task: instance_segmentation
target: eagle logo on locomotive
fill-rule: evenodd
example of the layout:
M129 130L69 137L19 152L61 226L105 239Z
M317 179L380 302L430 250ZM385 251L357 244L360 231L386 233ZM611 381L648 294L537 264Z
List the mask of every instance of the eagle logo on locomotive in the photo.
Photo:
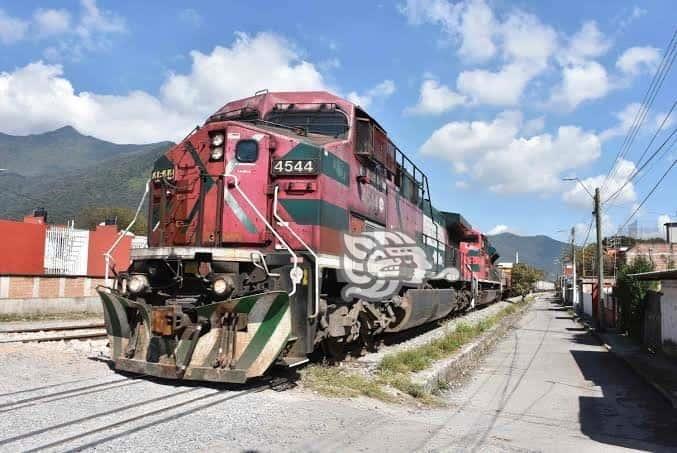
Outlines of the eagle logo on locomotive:
M344 249L341 265L341 272L348 284L342 290L343 300L350 301L356 298L360 298L375 302L381 302L397 294L403 285L408 284L420 285L433 266L428 260L422 248L412 239L404 233L391 231L376 231L362 233L358 235L347 234L343 235Z

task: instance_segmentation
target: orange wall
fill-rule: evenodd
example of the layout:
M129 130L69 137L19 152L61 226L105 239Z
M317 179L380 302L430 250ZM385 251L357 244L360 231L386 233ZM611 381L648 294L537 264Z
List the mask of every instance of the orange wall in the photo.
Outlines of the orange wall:
M104 253L107 252L117 238L118 234L117 226L113 225L105 226L100 224L95 231L91 231L89 237L88 262L88 268L87 275L94 277L101 277L105 275L105 264ZM127 236L121 240L116 249L112 255L113 259L110 264L115 263L115 267L116 271L123 271L127 269L130 263L131 255L131 237ZM110 275L113 275L111 271Z
M28 223L6 220L0 220L0 274L25 275L40 275L44 273L44 256L46 225L38 223Z

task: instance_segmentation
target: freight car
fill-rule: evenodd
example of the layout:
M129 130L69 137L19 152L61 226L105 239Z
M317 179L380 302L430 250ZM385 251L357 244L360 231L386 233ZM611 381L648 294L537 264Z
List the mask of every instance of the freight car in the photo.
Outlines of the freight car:
M155 162L147 189L149 196L148 249L134 249L130 268L117 274L114 286L99 288L115 369L167 378L241 383L264 374L272 365L296 366L306 362L313 351L336 357L351 347L372 347L377 335L406 330L500 298L500 283L494 264L498 256L485 237L457 213L436 211L431 202L427 176L392 143L384 129L362 108L327 92L266 92L228 103Z

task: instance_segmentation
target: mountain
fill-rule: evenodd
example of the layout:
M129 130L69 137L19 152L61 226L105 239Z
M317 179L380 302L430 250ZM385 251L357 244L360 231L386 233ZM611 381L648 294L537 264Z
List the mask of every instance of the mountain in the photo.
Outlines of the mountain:
M500 255L499 262L514 262L516 252L519 252L519 261L536 267L546 272L546 278L552 279L561 272L560 264L554 261L560 258L562 252L569 244L561 242L544 235L530 236L520 236L510 233L501 233L501 234L489 236L490 241L497 250Z
M144 145L119 145L79 134L75 129L67 127L43 134L19 137L0 134L0 167L8 169L0 175L0 218L20 219L37 207L46 207L50 222L63 222L73 219L78 223L77 215L86 207L102 207L111 206L136 208L144 190L144 184L149 176L154 161L163 154L173 143L167 142ZM57 160L68 156L68 164L47 166L44 162ZM4 160L9 148L1 148L11 142L12 159ZM26 157L19 158L24 152Z
M71 126L67 126L46 133L23 136L17 136L0 133L0 168L4 168L13 173L25 176L34 176L44 174L62 174L69 171L85 168L115 157L134 154L169 145L169 142L139 145L125 144L116 144L81 134Z

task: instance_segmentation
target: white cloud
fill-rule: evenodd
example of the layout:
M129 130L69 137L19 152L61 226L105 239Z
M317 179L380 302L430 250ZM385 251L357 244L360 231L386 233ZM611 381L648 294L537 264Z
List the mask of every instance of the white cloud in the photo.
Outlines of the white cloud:
M640 7L635 5L630 13L624 17L618 19L618 23L621 30L627 27L632 23L646 14L647 10L643 9Z
M450 122L436 130L420 149L421 154L438 157L450 161L456 170L460 167L465 169L469 175L494 191L508 193L533 193L546 194L555 192L561 188L560 175L565 171L583 166L597 159L600 155L601 145L597 136L574 126L561 126L555 135L543 134L528 137L519 135L522 128L522 115L518 112L507 111L500 114L491 122L480 121L468 122ZM576 149L578 153L571 153L571 149Z
M599 99L605 96L613 88L608 76L606 69L600 64L594 61L589 61L577 64L571 64L564 67L562 72L563 78L562 83L554 88L551 99L552 103L563 107L568 110L572 110L585 101Z
M28 28L28 22L22 20L8 15L4 10L0 9L0 42L4 44L11 44L24 38L25 35Z
M616 62L616 67L623 72L630 75L637 75L644 71L652 73L656 70L660 56L660 49L648 46L642 47L632 47L623 52Z
M37 31L40 36L49 36L61 34L69 31L71 18L70 14L67 10L59 9L39 9L34 12L33 18Z
M111 43L109 35L123 33L127 30L124 18L113 12L100 9L97 5L95 0L80 0L80 9L78 21L73 21L70 12L64 9L40 9L35 10L30 20L23 20L10 17L0 9L0 42L10 44L30 36L27 30L31 29L30 37L37 39L54 38L53 43L42 52L47 59L59 60L67 57L76 60L81 59L85 52L110 48Z
M396 88L394 82L391 80L385 80L363 93L362 95L354 91L348 93L347 98L349 101L361 106L363 108L369 107L376 98L383 99L389 97L394 93Z
M323 77L313 64L303 59L283 37L270 33L260 33L254 36L238 33L235 41L231 47L216 46L210 54L205 54L199 51L191 51L192 64L189 74L172 74L160 89L163 97L168 106L177 111L191 113L199 118L207 115L226 101L252 95L257 90L264 89L284 91L318 89L327 88ZM238 68L237 72L231 69Z
M492 69L475 69L463 71L457 78L456 89L460 94L470 97L474 103L494 105L514 105L519 102L528 83L547 69L549 59L557 49L558 44L556 32L553 28L542 23L538 17L514 8L505 18L498 18L484 0L466 0L455 3L444 0L409 0L402 10L411 23L418 24L428 22L440 25L444 32L458 41L458 55L467 63L487 62L497 56L501 57L501 65Z
M598 28L595 21L587 21L582 25L581 29L570 38L566 47L562 49L559 59L563 65L572 64L577 65L582 64L589 60L602 56L610 49L611 43Z
M515 11L509 15L507 19L500 27L500 33L503 39L502 46L504 56L510 60L528 61L533 62L539 66L543 66L551 55L557 50L557 34L553 28L542 23L536 16L519 11Z
M508 226L503 224L498 224L491 229L485 234L490 235L497 235L503 233L509 232L510 230Z
M549 103L556 107L571 111L578 107L581 103L602 98L617 86L612 83L605 67L595 60L608 52L612 43L598 28L595 21L587 21L582 25L581 29L568 39L566 44L557 53L557 60L561 67L562 75L562 81L552 89Z
M99 95L87 92L76 93L70 82L63 77L63 71L60 65L47 65L41 62L30 64L11 73L0 73L0 123L4 132L15 134L25 134L44 131L71 124L81 132L116 142L143 142L158 141L177 137L180 133L184 133L189 124L189 117L182 117L166 109L158 99L144 92L132 92L125 96Z
M611 196L620 190L620 191L613 201L614 204L624 204L636 202L637 196L632 182L625 184L630 176L636 171L635 164L628 160L620 159L608 179L606 174L599 175L583 179L582 182L591 192L597 187L601 188L600 196L603 201L607 200ZM562 197L564 201L574 206L582 208L590 208L592 201L590 196L579 183L571 182L571 186L568 190L564 192Z
M461 180L457 180L455 183L456 188L463 190L464 190L470 187L467 181Z
M542 115L541 117L534 118L525 122L522 128L521 133L526 136L536 135L542 131L545 127L545 119Z
M428 22L440 25L446 34L459 42L459 55L466 60L473 62L481 62L490 59L496 52L496 46L494 42L494 31L496 27L494 16L491 9L484 0L471 0L454 3L444 0L407 0L405 5L401 8L401 12L406 15L410 23L419 24Z
M488 184L491 191L510 193L537 193L543 195L557 191L561 188L560 176L562 172L587 165L599 157L601 148L599 140L596 135L586 132L575 126L560 126L556 135L542 134L527 138L521 137L513 139L507 147L486 152L475 165L474 174ZM571 153L571 149L576 149L578 153Z
M0 126L5 133L20 134L42 132L69 124L84 133L119 143L130 142L148 142L180 138L191 128L227 101L251 95L258 89L267 88L274 90L305 90L327 88L324 79L312 63L302 59L283 38L268 32L252 36L240 33L231 47L218 46L210 53L192 52L192 65L188 74L170 74L156 97L142 91L134 91L124 95L105 95L88 92L78 92L64 75L62 66L35 62L11 72L0 73ZM392 86L383 83L376 91L380 94L391 92ZM241 69L232 72L233 66Z
M515 105L519 103L522 94L530 80L544 69L536 64L518 63L509 63L496 72L479 69L461 72L457 79L457 87L460 92L469 96L473 102L494 105Z
M463 10L460 14L460 20L458 31L461 37L461 45L459 49L459 53L462 57L472 61L480 62L485 61L492 57L496 51L496 47L493 41L493 31L496 25L493 13L491 9L484 0L470 0L465 6Z
M519 131L521 123L521 113L508 111L500 114L490 123L482 121L464 122L450 122L437 129L421 147L420 152L425 155L438 157L461 163L466 159L489 149L494 149L507 146Z
M431 79L427 79L422 83L418 103L413 107L407 109L407 112L415 114L440 114L446 112L466 103L466 97L454 91L445 85L441 85L437 80Z
M640 114L640 110L644 108L639 103L635 102L627 105L620 111L613 114L617 119L617 124L605 130L600 133L600 138L604 141L609 139L627 134L634 122L636 116ZM654 131L653 127L658 128L666 118L668 114L667 112L661 112L654 115L643 113L641 114L646 116L644 123L647 126L641 128L638 134L645 134ZM662 128L669 129L674 123L674 119L668 118Z
M106 33L117 33L126 32L126 27L125 20L120 16L110 11L99 9L95 0L81 0L82 13L79 26L77 28L77 33L83 37L88 37L97 32Z

